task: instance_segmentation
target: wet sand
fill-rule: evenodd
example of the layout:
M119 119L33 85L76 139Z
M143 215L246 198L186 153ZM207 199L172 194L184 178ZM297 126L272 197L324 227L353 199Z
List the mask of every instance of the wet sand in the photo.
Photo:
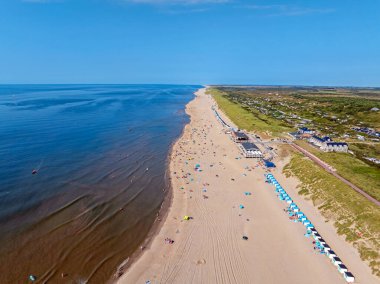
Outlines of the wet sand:
M189 283L345 283L344 279L327 257L314 253L312 239L304 237L305 229L303 225L290 221L284 211L285 204L277 199L272 186L264 182L265 170L258 164L257 160L241 158L239 151L216 118L211 109L214 102L202 89L197 92L195 99L186 106L192 121L186 126L182 137L173 147L170 165L170 174L172 181L172 199L168 214L152 243L120 279L117 283ZM355 276L358 283L378 283L365 263L361 261L356 251L337 234L330 223L325 223L319 213L309 202L298 196L295 189L298 181L293 178L287 179L280 173L286 161L274 160L278 167L272 172L279 181L316 226L318 230ZM189 221L182 218L186 215L192 217ZM173 244L164 239L174 240ZM249 240L242 240L243 235ZM194 170L198 163L200 168ZM243 192L251 192L248 196Z

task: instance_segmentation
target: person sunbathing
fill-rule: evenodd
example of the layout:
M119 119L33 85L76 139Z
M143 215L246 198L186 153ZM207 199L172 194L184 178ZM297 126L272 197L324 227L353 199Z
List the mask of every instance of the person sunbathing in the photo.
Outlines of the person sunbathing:
M174 242L175 241L169 238L166 238L165 240L165 244L173 244Z

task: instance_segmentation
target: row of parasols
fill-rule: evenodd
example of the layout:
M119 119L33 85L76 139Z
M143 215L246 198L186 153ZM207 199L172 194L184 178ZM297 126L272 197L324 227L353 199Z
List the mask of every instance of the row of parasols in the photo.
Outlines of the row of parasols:
M275 192L277 193L279 200L286 202L288 205L286 210L291 220L302 223L306 229L305 237L313 237L315 247L313 248L320 253L326 255L337 268L347 282L351 283L355 281L355 279L352 273L348 271L347 267L343 263L342 261L325 241L315 228L314 226L304 213L300 211L300 209L274 177L272 174L266 174L266 181L274 185L275 187Z

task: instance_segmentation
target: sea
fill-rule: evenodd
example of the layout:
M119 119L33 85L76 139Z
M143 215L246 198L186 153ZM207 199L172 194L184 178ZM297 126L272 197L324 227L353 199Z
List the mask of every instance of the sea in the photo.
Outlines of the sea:
M202 86L186 85L0 85L0 282L4 284L11 283L29 283L31 277L40 283L107 283L123 272L124 267L150 234L170 185L167 172L168 159L173 142L178 139L189 119L184 106L194 97L193 93Z

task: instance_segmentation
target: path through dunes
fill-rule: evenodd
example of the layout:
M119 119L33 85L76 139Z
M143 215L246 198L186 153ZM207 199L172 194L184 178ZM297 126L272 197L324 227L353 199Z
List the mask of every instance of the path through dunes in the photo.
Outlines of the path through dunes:
M302 225L291 222L283 210L286 205L278 200L272 187L264 182L264 170L257 165L257 159L235 159L241 157L237 148L223 130L211 109L213 100L201 90L195 100L189 103L187 110L191 117L191 123L187 125L183 136L174 147L170 166L173 188L173 201L166 220L151 245L144 253L120 279L118 283L144 283L149 280L153 283L338 283L345 283L344 279L326 257L313 252L312 239L304 237L305 229ZM164 238L172 238L175 244L165 244ZM375 283L371 277L362 276L369 281L361 283ZM281 175L281 168L272 172L276 176ZM182 220L185 215L194 217L190 220ZM333 248L333 240L327 239ZM194 170L198 163L200 171ZM249 240L243 240L242 236L247 236ZM248 191L253 195L244 195ZM355 269L349 268L355 275Z

